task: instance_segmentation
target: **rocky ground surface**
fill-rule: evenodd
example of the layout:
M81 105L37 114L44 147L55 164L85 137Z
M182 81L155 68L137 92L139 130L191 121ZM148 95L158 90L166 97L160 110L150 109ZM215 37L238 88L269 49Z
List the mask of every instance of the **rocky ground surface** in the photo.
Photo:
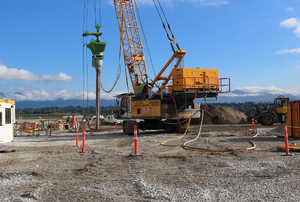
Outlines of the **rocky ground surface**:
M179 140L167 142L168 146L159 145L164 141L180 137L180 134L166 133L162 131L155 131L141 132L138 139L140 156L131 158L130 154L134 151L133 137L122 133L121 128L116 129L112 126L103 126L102 132L87 133L84 154L81 147L81 133L79 139L79 147L75 147L75 131L55 131L51 136L47 136L42 133L40 137L16 137L13 142L5 144L11 149L15 148L16 152L6 153L0 153L0 201L300 201L300 191L299 153L295 151L293 156L281 156L285 152L280 152L275 149L269 151L234 150L227 152L214 152L217 150L243 148L249 148L254 145L250 140L256 133L252 131L252 124L227 124L220 125L204 124L202 131L198 140L188 144L190 146L208 149L211 151L203 152L187 150L180 146L169 146L175 144L179 145L196 137L199 130L199 125L192 125L187 135ZM252 139L256 146L256 150L261 150L275 147L284 144L284 139L275 137L283 132L282 126L278 125L267 127L256 125L260 128L258 137ZM290 143L300 144L300 140L290 138Z

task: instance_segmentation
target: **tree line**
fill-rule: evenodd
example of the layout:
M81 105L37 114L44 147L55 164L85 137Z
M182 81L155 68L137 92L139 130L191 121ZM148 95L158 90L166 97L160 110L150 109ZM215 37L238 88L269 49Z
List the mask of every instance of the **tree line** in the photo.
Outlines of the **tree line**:
M18 115L31 114L51 114L55 113L66 114L80 114L95 115L96 113L96 107L94 106L87 107L79 106L68 106L66 107L52 107L32 108L16 108L16 114ZM267 106L269 104L266 102L258 102L260 103L252 102L248 102L238 103L234 102L228 103L211 103L207 102L206 105L214 105L227 106L238 110L243 111L247 109L252 108L256 105L263 107ZM111 114L112 114L112 112L115 107L113 106L101 106L100 109L100 113L104 115L105 116Z
M16 113L17 115L32 114L51 114L55 113L66 114L78 114L95 115L96 113L96 107L94 106L87 107L79 106L68 106L66 107L52 107L32 108L16 108ZM112 114L112 110L116 107L112 106L101 106L100 109L100 113L104 115L107 115Z

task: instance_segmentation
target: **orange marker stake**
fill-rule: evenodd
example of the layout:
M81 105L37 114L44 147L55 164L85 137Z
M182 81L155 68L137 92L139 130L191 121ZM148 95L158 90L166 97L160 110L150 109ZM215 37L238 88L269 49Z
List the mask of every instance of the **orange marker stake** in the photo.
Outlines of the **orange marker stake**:
M88 126L88 127L92 135L93 135L93 133L89 125Z
M76 146L78 146L78 127L76 127Z
M287 126L288 125L284 124L284 131L285 139L286 153L284 156L292 156L294 155L289 153L288 136L287 131Z
M142 155L138 153L138 148L137 133L137 127L135 124L134 129L134 152L135 150L134 154L132 153L131 152L131 156L140 156Z
M255 131L254 118L252 118L252 122L253 132Z
M83 132L82 135L82 152L84 152L85 144L85 133L84 124L82 127Z

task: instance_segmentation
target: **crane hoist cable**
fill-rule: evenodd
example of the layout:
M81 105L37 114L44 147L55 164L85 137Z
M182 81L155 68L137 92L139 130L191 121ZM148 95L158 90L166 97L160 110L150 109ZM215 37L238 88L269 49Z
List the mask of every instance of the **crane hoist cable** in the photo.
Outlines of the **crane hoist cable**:
M121 54L122 46L121 39L120 37L120 42L119 57L119 64L116 77L116 81L115 82L110 90L105 90L103 87L101 80L101 77L100 80L100 85L103 91L106 91L104 92L109 93L113 90L119 79L121 74ZM100 72L100 78L101 76L101 70Z
M157 1L157 3L153 0L153 2L157 11L163 26L163 28L164 28L168 38L170 40L170 44L173 51L175 54L175 49L173 45L174 43L179 51L180 50L181 50L177 42L175 41L176 39L172 31L170 24L169 24L165 14L159 0L155 0ZM157 6L157 4L158 4L167 24L167 26L169 30L169 32L168 31L165 24L163 19ZM169 36L171 35L172 37ZM170 34L168 33L170 32Z
M83 48L83 89L83 110L85 110L85 97L86 95L86 99L87 109L89 106L89 74L88 65L89 67L88 60L88 55L87 46L85 49ZM84 7L83 26L83 32L88 29L88 17L89 13L88 12L89 4L89 0L84 0ZM96 0L94 0L94 10L95 22L95 26L97 23L97 5ZM101 12L100 7L101 9L101 4L100 0L99 1L99 21L101 25ZM85 63L86 65L86 76L85 73ZM86 45L87 43L87 37L86 39ZM84 38L83 40L83 45L84 43ZM84 55L85 53L85 57ZM86 56L86 60L85 58ZM86 88L85 86L86 84Z
M97 3L97 1L95 0L94 1L94 8L95 22L95 26L97 24L97 20L100 22L99 23L101 27L101 1L99 0L98 2L98 6ZM97 18L97 7L99 8L98 11L99 10L98 14L99 13L98 19Z
M97 15L96 4L96 0L94 0L94 12L95 22L95 26L97 23Z
M155 77L156 77L156 75L152 59L148 45L146 38L146 36L144 32L143 25L142 27L142 22L140 17L138 8L136 2L136 0L134 0L135 7L137 12L138 17L141 27L142 32L145 42L147 49L147 51L149 55L150 60L152 67ZM149 78L148 74L147 77Z
M83 112L85 109L85 51L86 53L86 63L88 66L87 55L87 50L88 49L84 48L84 45L82 46L83 48L83 70L82 74L83 78L83 98L82 96L83 102ZM83 19L83 33L86 28L87 30L88 20L88 0L85 0L84 3L84 10L83 14L84 12ZM83 39L83 44L84 44L84 37ZM86 42L87 44L87 40L86 38Z
M125 67L126 80L127 88L128 93L130 93L128 79L127 68Z

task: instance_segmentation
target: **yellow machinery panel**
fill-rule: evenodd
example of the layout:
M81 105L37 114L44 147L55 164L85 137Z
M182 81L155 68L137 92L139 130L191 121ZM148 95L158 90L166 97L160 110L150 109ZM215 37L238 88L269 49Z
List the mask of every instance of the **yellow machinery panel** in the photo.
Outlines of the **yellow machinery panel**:
M10 100L0 99L0 103L6 103L11 104L15 104L15 101Z
M161 100L143 100L141 101L133 101L131 106L132 108L132 117L135 118L143 117L152 118L157 118L161 117Z
M281 107L275 108L275 112L281 114L286 114L287 112L287 106L283 107Z
M219 81L218 74L218 69L211 69L191 68L179 68L181 69L176 69L175 73L171 76L173 76L173 85L168 88L172 91L183 91L186 89L198 89L209 90L216 89L218 90Z

